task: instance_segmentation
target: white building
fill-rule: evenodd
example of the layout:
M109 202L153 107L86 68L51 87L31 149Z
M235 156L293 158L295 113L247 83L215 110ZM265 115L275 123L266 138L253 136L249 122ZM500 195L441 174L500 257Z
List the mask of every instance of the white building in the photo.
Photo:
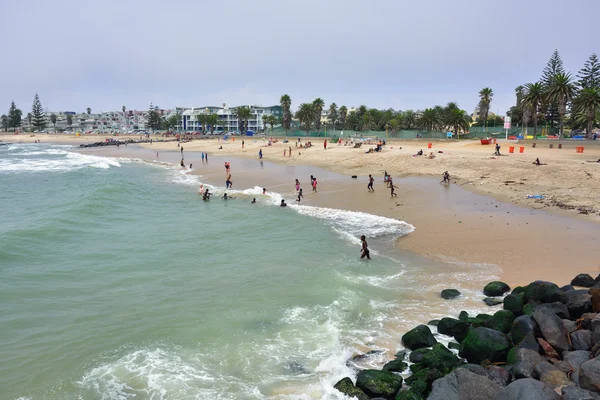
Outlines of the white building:
M251 105L247 106L227 107L224 103L222 107L213 106L197 107L186 109L182 112L182 130L186 132L197 132L202 131L202 125L199 116L202 115L215 114L219 116L220 123L216 125L216 131L231 132L238 132L241 130L236 113L236 109L240 107L249 107L253 116L248 121L248 130L255 132L265 130L267 127L263 120L263 116L268 116L273 115L277 118L281 118L282 114L282 110L281 106L264 107Z

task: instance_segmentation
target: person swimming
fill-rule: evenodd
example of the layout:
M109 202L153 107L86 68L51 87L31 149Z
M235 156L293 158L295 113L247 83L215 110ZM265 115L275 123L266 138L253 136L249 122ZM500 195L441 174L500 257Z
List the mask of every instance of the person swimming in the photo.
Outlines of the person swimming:
M287 204L286 204L284 199L282 199L280 205L280 207L287 207Z
M253 198L252 202L251 203L251 204L255 204L256 202L256 198Z
M369 260L371 260L367 242L366 240L366 236L364 235L362 235L360 239L361 239L362 246L361 247L361 256L360 258L362 259L366 257Z
M224 195L222 197L223 200L227 200L231 198L229 197L228 197L227 193L224 193Z
M205 191L203 195L203 200L205 201L210 200L210 196L212 196L212 194L211 192L210 194L208 189L205 189Z
M266 193L266 188L263 188L262 190L262 194L265 195Z

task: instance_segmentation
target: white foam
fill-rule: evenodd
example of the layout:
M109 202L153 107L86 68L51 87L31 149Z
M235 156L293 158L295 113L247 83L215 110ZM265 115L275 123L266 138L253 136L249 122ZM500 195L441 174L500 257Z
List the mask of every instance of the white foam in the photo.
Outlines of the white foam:
M33 172L56 171L64 171L85 168L92 168L107 169L113 167L120 167L119 161L111 158L88 155L58 150L48 149L50 153L46 151L40 152L43 155L52 155L52 158L38 158L34 159L28 158L19 158L18 155L11 158L6 158L0 159L0 172ZM29 152L33 154L38 152Z

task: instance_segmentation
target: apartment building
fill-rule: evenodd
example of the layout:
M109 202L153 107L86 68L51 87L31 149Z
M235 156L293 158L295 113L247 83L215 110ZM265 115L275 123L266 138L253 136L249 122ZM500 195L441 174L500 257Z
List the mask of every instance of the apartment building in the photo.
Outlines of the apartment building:
M275 106L265 107L253 105L232 107L223 104L221 107L217 106L211 106L197 107L182 109L182 130L186 132L194 132L203 130L200 115L215 114L219 116L220 123L216 125L216 131L231 132L239 132L240 128L236 112L237 108L242 107L249 107L253 116L248 121L248 130L256 132L265 130L267 127L263 120L263 116L268 116L273 115L277 118L281 118L283 114L281 106Z

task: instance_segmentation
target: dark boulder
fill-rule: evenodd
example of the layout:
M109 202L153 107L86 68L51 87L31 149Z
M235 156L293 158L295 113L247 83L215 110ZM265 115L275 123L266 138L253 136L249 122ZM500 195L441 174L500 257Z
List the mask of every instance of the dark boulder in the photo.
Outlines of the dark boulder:
M458 358L453 352L449 350L442 344L438 343L432 347L431 351L425 354L421 363L428 368L434 368L446 374L456 367L459 362Z
M454 335L453 329L459 322L463 322L460 320L448 317L445 317L440 319L437 326L438 333L450 336Z
M591 296L592 310L594 312L600 312L600 287L593 287L588 291Z
M563 321L557 315L545 310L536 310L532 315L533 319L536 321L543 336L547 342L560 352L569 349L569 344L567 340L565 327Z
M564 325L566 330L567 334L569 334L577 330L578 326L577 322L569 319L562 319Z
M460 366L457 368L462 369L466 369L476 374L483 376L487 376L487 372L485 368L478 364L464 364Z
M403 381L402 377L391 372L375 370L364 370L358 373L356 383L356 387L363 391L367 396L374 397L383 397L387 399L392 399L402 386Z
M415 363L419 363L422 361L425 354L431 351L431 349L427 348L422 348L415 350L410 353L409 358L410 362Z
M600 392L600 358L595 358L585 362L580 365L579 371L579 383L581 388L596 392Z
M545 359L533 350L518 348L515 353L515 357L513 365L512 370L513 375L518 379L527 378L536 378L536 366L541 363L545 362ZM514 360L509 360L512 362Z
M454 371L444 377L433 382L431 393L427 400L482 400L493 399L501 389L501 386L484 376L479 375L462 368Z
M577 319L584 314L592 311L591 300L591 296L588 292L588 290L574 290L563 293L566 299L566 305L572 318Z
M511 374L508 369L492 365L486 366L487 375L489 379L498 384L502 387L506 387L510 382L512 378Z
M459 314L459 318L458 319L462 321L466 321L469 317L469 315L467 311L462 310Z
M548 303L538 305L534 307L534 311L537 310L546 310L557 315L560 319L569 319L571 316L568 307L564 304L560 302L554 302Z
M583 363L590 360L591 354L589 351L578 350L576 351L562 352L563 361L567 362L573 370L577 370Z
M564 387L562 389L563 400L600 400L600 395L578 387L574 386L570 386Z
M501 332L507 334L509 333L512 327L513 322L515 319L515 315L511 311L507 310L499 310L492 316L491 320L486 323L486 326L490 328Z
M561 397L553 388L546 384L531 378L526 378L517 380L511 383L505 388L500 391L495 398L495 400L561 400Z
M394 400L422 400L424 399L421 395L417 393L411 388L411 389L406 390L402 390L398 392Z
M516 348L523 348L532 350L538 353L540 353L541 349L537 339L535 337L533 332L528 332L525 336L521 341L516 344Z
M437 342L428 326L424 325L420 325L405 333L402 337L402 341L407 348L414 350L425 347L430 347L437 343Z
M585 313L581 316L580 321L581 319L581 328L586 330L590 330L593 331L594 327L600 325L600 319L597 319L598 315L598 313L590 312L592 313Z
M503 333L489 328L480 327L471 330L461 344L459 355L467 359L468 362L478 364L485 360L492 362L501 362L506 361L507 354L511 347L511 343Z
M587 330L579 330L571 333L570 338L571 336L571 342L574 350L583 350L587 351L591 350L592 346L592 335L591 331Z
M500 298L487 297L483 299L484 303L489 306L496 306L502 304L503 304L503 300Z
M524 305L522 310L522 314L527 315L531 315L537 306L538 306L543 303L541 303L536 301L532 301L528 302Z
M529 333L534 333L538 330L537 325L531 317L527 315L523 315L514 319L510 332L513 343L517 344L521 342L525 337Z
M426 324L432 326L436 326L436 328L439 322L439 320L431 320Z
M503 299L503 308L510 311L517 316L521 315L524 304L524 293L512 293L508 295Z
M564 292L571 290L574 290L574 287L571 285L567 285L560 287L560 290Z
M497 296L501 296L505 293L510 291L510 287L505 283L498 281L494 281L489 283L484 287L483 291L484 295L493 297Z
M449 342L448 345L448 349L459 350L460 348L460 344L455 342Z
M369 396L367 395L361 390L355 386L349 377L345 377L334 385L334 388L347 396L351 398L356 398L359 400L369 400Z
M550 282L540 281L536 281L531 283L526 287L525 292L525 302L533 301L537 301L543 303L549 303L557 301L564 302L563 293L560 289L556 284Z
M596 283L594 279L588 274L579 274L571 281L571 285L575 286L591 288Z
M391 361L385 364L382 369L383 371L398 372L402 372L408 368L408 364L397 358L397 359Z
M460 296L461 294L458 290L454 289L443 289L441 293L441 297L445 299L453 299Z
M487 327L488 323L492 320L492 315L484 314L479 314L474 318L468 318L470 319L466 322L470 322L472 328L481 327L479 326Z
M414 374L407 378L406 383L411 386L411 389L423 395L430 391L433 382L437 379L442 378L445 374L438 370L434 368L426 368L418 371L414 373Z

